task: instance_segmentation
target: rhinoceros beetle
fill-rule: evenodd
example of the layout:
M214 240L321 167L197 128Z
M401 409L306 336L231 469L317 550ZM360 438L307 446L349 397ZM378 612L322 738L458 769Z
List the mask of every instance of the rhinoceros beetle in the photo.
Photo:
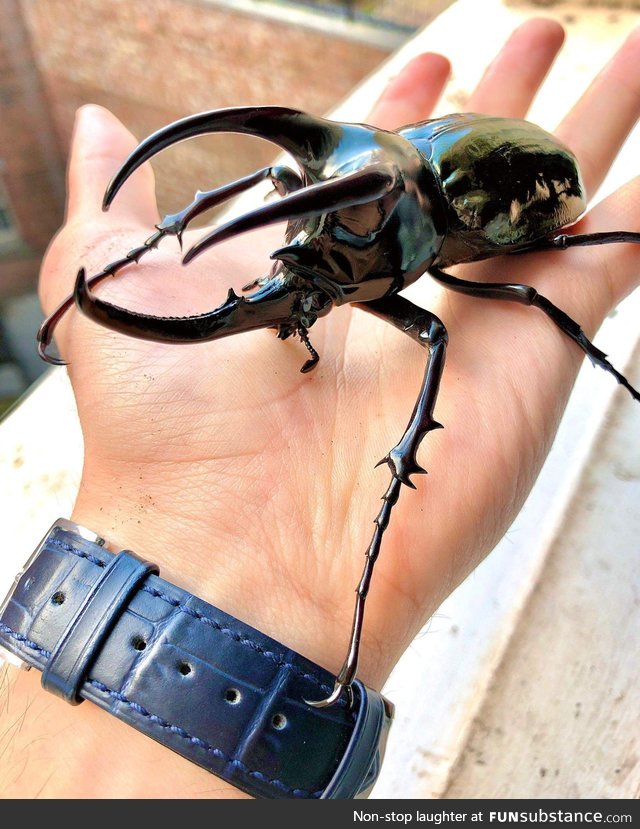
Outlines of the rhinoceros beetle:
M38 333L39 353L50 362L62 362L46 355L56 323L74 302L83 314L111 329L139 338L174 343L201 342L260 328L275 328L280 339L298 335L311 355L300 370L309 372L320 359L309 340L308 329L335 306L352 302L405 332L427 351L425 373L417 401L403 436L382 460L391 470L391 483L385 492L359 585L348 653L329 698L309 703L318 706L333 704L350 687L356 675L365 603L382 538L403 484L414 488L411 476L423 472L415 456L425 434L440 427L433 414L447 348L448 332L439 318L398 294L426 272L446 288L479 298L511 301L538 308L596 364L613 375L638 401L640 395L587 338L578 323L528 285L472 282L446 273L447 266L508 254L624 242L640 243L640 234L626 231L573 235L557 232L576 221L586 209L585 191L574 154L551 135L527 121L470 114L454 114L405 127L393 133L362 124L339 123L282 107L242 107L202 113L180 120L154 133L134 150L108 186L102 206L106 210L131 173L159 151L184 139L215 132L243 133L269 140L294 157L299 170L271 166L223 187L199 193L183 211L165 217L143 244L87 279L84 269L79 270L74 292L45 320ZM270 255L275 262L271 274L245 287L253 292L243 297L230 290L226 302L208 313L175 318L134 313L98 299L90 290L99 282L138 260L169 234L181 239L186 226L198 215L264 180L270 180L282 198L212 229L185 254L183 264L232 236L277 222L287 221L285 244Z

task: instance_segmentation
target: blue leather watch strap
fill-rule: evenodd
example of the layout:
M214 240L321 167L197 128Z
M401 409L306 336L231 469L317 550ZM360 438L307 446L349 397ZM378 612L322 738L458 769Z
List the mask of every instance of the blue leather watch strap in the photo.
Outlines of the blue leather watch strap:
M109 560L91 589L83 598L82 604L77 609L51 654L42 674L42 684L44 688L61 697L71 704L77 704L82 701L79 695L90 665L96 658L102 645L112 626L116 623L128 601L139 585L151 573L159 573L157 566L143 561L128 551L123 551ZM59 591L54 604L63 603L64 595Z
M154 568L127 553L114 554L66 529L54 527L40 550L16 584L0 615L0 645L44 672L44 682L71 702L88 699L169 747L254 796L272 798L355 797L373 783L379 767L381 744L391 721L391 706L380 695L356 682L353 709L343 702L322 710L309 707L303 699L323 697L333 689L333 675L288 648L150 572Z

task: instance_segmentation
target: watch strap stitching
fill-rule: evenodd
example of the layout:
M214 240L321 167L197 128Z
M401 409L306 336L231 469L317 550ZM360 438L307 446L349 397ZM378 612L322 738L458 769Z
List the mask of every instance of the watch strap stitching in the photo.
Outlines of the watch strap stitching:
M302 789L291 788L278 779L273 779L256 770L250 769L241 761L226 754L219 749L202 739L191 734L179 726L170 723L163 718L150 712L141 705L129 699L121 693L109 688L100 681L91 678L86 681L99 691L106 694L129 707L138 714L164 729L169 730L173 733L219 758L230 763L247 775L260 780L290 794L295 797L306 798L320 798L322 791L312 793ZM34 650L47 659L51 657L51 652L41 647L34 642L5 624L0 622L0 631L21 643L28 648Z
M27 637L14 630L1 621L0 624L0 632L4 633L22 644L26 647L39 653L46 659L50 659L51 652L41 647Z
M255 651L273 662L280 667L286 667L293 671L297 676L315 683L319 689L325 692L331 692L333 688L320 680L317 676L302 670L294 664L285 660L278 654L264 648L256 642L229 628L172 597L146 584L141 587L141 591L145 592L156 598L160 599L176 609L214 628L224 635L228 636L238 643ZM106 568L107 562L81 549L77 549L58 538L52 538L50 543L77 557L86 559L100 568ZM347 704L344 700L339 700L337 704L343 707Z
M278 779L270 778L258 771L250 769L241 760L231 757L218 748L191 734L181 727L170 723L163 718L150 712L139 704L129 699L124 695L108 687L94 678L87 681L95 688L131 708L138 714L164 729L169 730L181 737L213 754L220 759L233 765L249 776L260 780L298 797L312 797L319 798L322 793L321 791L312 793L302 789L291 788Z
M276 653L266 649L259 644L190 607L148 585L144 585L141 590L168 603L176 609L209 626L214 628L224 635L228 636L238 643L251 649L274 662L279 667L287 667L299 677L312 681L322 690L333 690L333 688L324 683L316 676L302 670L297 666ZM344 705L344 701L339 701Z
M61 539L53 537L47 542L53 546L58 547L71 554L77 557L86 559L100 568L105 568L107 563L103 560L83 550L77 549L65 542Z

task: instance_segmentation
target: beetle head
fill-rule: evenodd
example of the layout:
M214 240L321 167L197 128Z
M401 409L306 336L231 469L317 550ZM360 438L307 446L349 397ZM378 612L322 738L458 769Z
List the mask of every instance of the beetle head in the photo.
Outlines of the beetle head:
M278 222L288 221L286 236L287 245L272 254L290 271L301 276L313 274L333 283L355 284L370 280L373 271L400 267L399 257L388 257L390 233L382 246L379 238L404 191L405 181L415 176L417 154L408 142L398 136L363 125L338 123L281 107L247 107L204 113L184 119L155 133L139 145L115 176L106 191L103 207L107 209L118 191L134 170L161 150L182 140L207 133L232 132L254 135L273 142L293 156L301 171L303 187L286 195L280 200L252 211L214 229L188 250L183 260L186 264L213 245L238 234Z

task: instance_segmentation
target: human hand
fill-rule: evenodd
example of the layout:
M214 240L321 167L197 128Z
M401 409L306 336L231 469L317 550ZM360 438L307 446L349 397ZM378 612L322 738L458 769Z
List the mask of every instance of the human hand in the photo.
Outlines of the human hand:
M352 594L388 473L372 467L399 438L415 400L424 366L424 353L400 334L359 311L341 307L311 331L322 362L312 377L297 372L306 356L298 343L276 341L272 333L262 331L198 346L167 346L122 338L73 315L60 330L60 349L69 362L85 439L85 467L74 519L145 556L167 551L163 574L335 671L342 661L352 610ZM451 345L436 414L447 430L427 437L419 458L432 475L419 481L417 493L403 492L386 537L368 605L361 677L378 686L427 616L501 536L527 494L547 450L582 356L538 312L445 294L430 306L449 327ZM69 220L53 245L43 269L42 294L46 310L69 292L79 265L95 270L145 239L157 219L149 170L141 170L105 217L99 210L105 184L135 143L113 118L95 109L76 134L70 172ZM534 284L593 332L608 309L632 288L638 252L621 247L606 250L530 256L463 268L469 278ZM167 281L178 268L178 253L168 247L125 273L100 294L125 306L174 315L202 307L201 293L210 271L220 292L240 270L244 282L265 272L265 263L251 257L245 237L226 244L179 272L181 297L174 297ZM638 78L637 41L628 44L561 127L563 140L579 155L590 192L605 172L622 139L639 114L639 90L620 95L620 78ZM555 25L533 22L517 32L476 91L468 109L523 116L562 39ZM426 55L409 66L379 103L372 120L386 128L425 118L446 77L446 61ZM638 182L600 205L579 230L640 229ZM137 767L141 753L154 758L161 792L169 778L188 795L199 772L126 730L121 738L135 742L132 765ZM82 712L102 734L115 725L83 705ZM535 352L502 347L517 340L536 343ZM501 330L503 339L486 341L491 328ZM460 481L464 481L465 511L460 513ZM613 278L605 280L605 259Z

